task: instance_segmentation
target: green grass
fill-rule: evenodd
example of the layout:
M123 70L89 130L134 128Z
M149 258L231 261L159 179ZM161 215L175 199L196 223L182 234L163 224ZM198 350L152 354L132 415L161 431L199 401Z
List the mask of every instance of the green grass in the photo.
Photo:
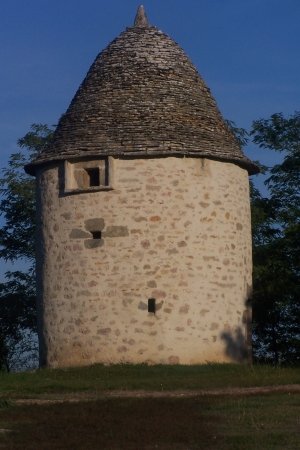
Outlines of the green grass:
M106 399L90 402L84 402L73 404L67 403L56 405L7 406L0 410L0 429L10 430L0 433L0 448L19 450L48 450L52 449L75 450L107 449L112 450L128 449L137 450L157 449L168 450L195 450L295 450L300 448L300 419L299 414L300 394L280 394L260 395L249 397L200 397L177 399L173 398L155 399L136 398L124 399Z
M232 450L273 449L287 450L290 449L296 450L300 444L300 394L284 394L260 395L248 397L227 398L226 400L215 399L208 414L214 412L220 419L218 430L223 441L224 448Z
M0 397L5 398L26 397L57 393L83 392L87 391L100 392L104 390L182 390L213 389L231 387L242 387L290 384L300 383L300 368L276 368L269 366L254 366L227 364L207 364L194 366L160 365L149 366L145 365L116 365L110 366L96 365L88 367L65 369L43 369L30 373L0 373Z
M300 383L300 368L276 368L268 366L253 366L226 364L208 364L195 366L97 365L80 368L49 370L45 369L30 373L0 374L0 448L19 450L81 449L88 450L100 448L114 450L127 449L220 450L294 450L300 448L299 432L300 428L300 395L288 393L246 396L206 396L186 398L105 398L87 402L34 405L18 405L14 402L16 398L33 397L47 398L53 394L57 397L69 393L100 393L105 390L129 390L166 391L206 389L218 389L231 387L272 386Z

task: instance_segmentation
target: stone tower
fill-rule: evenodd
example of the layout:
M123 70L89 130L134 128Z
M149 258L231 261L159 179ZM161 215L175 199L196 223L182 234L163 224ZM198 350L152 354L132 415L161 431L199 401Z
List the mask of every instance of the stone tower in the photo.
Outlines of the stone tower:
M237 142L225 123L208 88L182 49L164 33L149 24L144 9L140 6L133 27L128 28L97 56L70 105L58 124L53 142L25 169L37 179L37 263L39 331L41 364L53 367L81 365L96 363L140 362L193 364L214 361L242 360L247 354L248 323L247 303L251 290L251 242L248 174L257 173L257 167L244 156Z

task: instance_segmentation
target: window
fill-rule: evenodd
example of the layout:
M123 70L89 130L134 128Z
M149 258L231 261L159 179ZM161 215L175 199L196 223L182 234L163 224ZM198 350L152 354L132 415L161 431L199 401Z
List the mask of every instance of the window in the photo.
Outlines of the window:
M111 189L110 182L111 177L110 170L110 157L97 160L88 160L88 159L80 161L65 161L65 180L64 184L65 188L65 192L91 191L96 190Z

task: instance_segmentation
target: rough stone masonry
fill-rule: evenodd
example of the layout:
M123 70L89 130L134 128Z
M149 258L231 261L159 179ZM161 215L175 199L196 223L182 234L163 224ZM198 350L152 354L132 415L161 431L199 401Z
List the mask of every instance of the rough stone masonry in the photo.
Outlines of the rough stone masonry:
M144 9L140 7L133 27L127 29L97 57L57 128L53 142L25 169L37 178L37 266L39 331L41 364L53 367L122 362L141 363L195 364L210 361L242 361L247 357L249 334L249 302L252 280L251 239L248 173L255 173L258 169L243 153L223 119L209 90L186 55L172 39L149 24Z

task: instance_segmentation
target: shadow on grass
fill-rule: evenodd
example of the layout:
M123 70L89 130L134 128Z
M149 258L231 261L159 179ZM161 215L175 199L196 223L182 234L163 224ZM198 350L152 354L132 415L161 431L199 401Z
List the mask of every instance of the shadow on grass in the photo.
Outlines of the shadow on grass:
M255 450L259 449L270 450L295 449L299 448L299 418L298 413L299 395L277 394L261 396L226 398L199 397L178 399L144 399L140 398L120 399L105 399L94 402L87 402L68 404L12 407L8 405L0 411L0 429L11 430L0 434L0 448L18 450L120 450L124 449L137 450L159 449L164 450Z
M20 407L7 410L5 414L0 414L0 421L5 420L14 431L5 435L6 448L27 450L80 449L84 450L107 449L171 449L203 448L210 450L210 444L214 438L211 423L213 417L204 418L202 413L203 409L207 409L207 401L203 400L196 403L190 400L177 401L173 399L125 399L111 399L94 402L42 406Z

